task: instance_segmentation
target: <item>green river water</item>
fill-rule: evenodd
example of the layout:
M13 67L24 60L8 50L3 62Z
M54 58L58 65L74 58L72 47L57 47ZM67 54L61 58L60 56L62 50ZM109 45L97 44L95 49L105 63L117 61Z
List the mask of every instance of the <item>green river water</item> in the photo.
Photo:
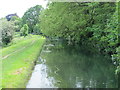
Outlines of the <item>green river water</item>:
M39 88L43 88L48 87L48 88L52 87L65 88L117 88L118 86L117 82L118 82L116 77L114 73L115 73L115 67L111 62L110 58L102 55L96 54L92 54L88 52L86 52L86 50L82 48L74 48L71 46L66 46L64 45L60 42L56 40L52 41L46 41L45 46L44 44L43 49L38 60L37 65L43 65L39 67L38 68L38 69L41 74L37 77L43 78L41 79L40 79L35 83L39 83L38 86ZM43 68L41 71L40 68L43 67ZM42 84L44 84L43 86L39 86ZM33 82L32 80L29 82ZM37 68L36 70L37 73ZM48 82L49 80L49 84ZM34 78L34 75L33 76ZM44 81L43 79L44 78Z

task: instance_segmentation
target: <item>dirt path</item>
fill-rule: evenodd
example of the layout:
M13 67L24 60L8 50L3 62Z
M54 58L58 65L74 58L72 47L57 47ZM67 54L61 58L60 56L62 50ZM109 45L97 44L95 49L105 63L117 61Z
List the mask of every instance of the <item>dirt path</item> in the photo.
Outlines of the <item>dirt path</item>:
M3 57L2 60L6 59L7 58L13 54L22 50L31 45L36 41L34 39L31 44L25 46L9 54Z

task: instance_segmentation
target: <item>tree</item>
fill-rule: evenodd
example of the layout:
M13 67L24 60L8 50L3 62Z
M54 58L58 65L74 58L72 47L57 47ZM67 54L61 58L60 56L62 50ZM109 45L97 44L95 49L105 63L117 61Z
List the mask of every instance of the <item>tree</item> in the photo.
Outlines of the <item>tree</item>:
M41 32L39 23L38 25L37 23L34 27L33 32L34 34L39 35Z
M15 27L14 28L14 23L10 21L8 21L5 19L1 19L0 22L0 31L2 34L2 38L1 36L2 40L2 43L6 45L12 41L14 33Z
M43 9L41 5L37 5L33 7L32 7L26 11L22 18L23 22L22 20L23 25L26 24L28 25L29 29L29 33L33 33L34 28L36 24L40 23L39 18L39 16L41 12Z
M24 37L28 35L28 25L27 24L23 24L25 25L21 28L20 32L21 30L21 36L25 36Z
M55 3L51 3L46 10L42 13L41 17L41 21L40 26L41 24L41 30L44 34L48 36L53 37L55 36L64 38L64 39L68 40L74 44L86 46L86 47L88 50L89 51L96 52L96 51L100 53L107 54L111 56L117 61L117 65L119 65L117 71L119 71L120 73L120 35L118 30L119 28L119 20L118 14L119 16L120 11L118 7L120 7L120 5L116 4L119 2L91 2L81 3L74 2L76 3L71 3L61 2L63 3L53 2Z
M77 43L86 44L84 45L90 44L91 41L90 40L90 39L95 42L91 43L95 46L95 43L105 34L104 31L105 28L107 23L107 20L109 20L115 11L115 4L113 3L99 2L75 3L58 2L53 2L55 3L51 3L47 9L42 13L41 18L41 31L48 36L52 36L51 37L55 36L64 38L72 42L73 43Z
M22 19L18 17L14 16L13 16L10 21L13 21L15 25L15 31L18 32L19 32L22 25Z

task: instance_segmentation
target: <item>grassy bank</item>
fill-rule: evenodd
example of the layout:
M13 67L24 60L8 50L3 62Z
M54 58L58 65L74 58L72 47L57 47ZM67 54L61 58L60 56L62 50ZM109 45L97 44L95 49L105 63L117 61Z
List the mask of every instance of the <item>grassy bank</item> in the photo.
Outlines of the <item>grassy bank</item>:
M34 63L37 58L39 54L43 44L45 40L43 37L37 36L29 36L25 38L22 37L16 38L13 40L13 44L11 46L1 49L3 50L2 53L3 54L2 58L3 66L2 70L3 75L2 80L2 87L5 88L22 88L26 87L27 82L30 77L32 70L33 66L34 68Z

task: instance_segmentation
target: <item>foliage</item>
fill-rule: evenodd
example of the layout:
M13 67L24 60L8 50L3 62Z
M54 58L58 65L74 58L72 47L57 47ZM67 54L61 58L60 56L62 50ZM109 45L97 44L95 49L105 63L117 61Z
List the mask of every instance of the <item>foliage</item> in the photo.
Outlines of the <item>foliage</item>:
M41 17L41 24L40 22L41 27L41 31L48 36L53 37L58 36L56 37L61 37L67 39L70 43L68 44L75 44L87 46L89 51L98 52L105 54L109 54L110 56L115 54L117 59L118 64L120 60L118 60L119 56L118 52L116 51L118 47L120 44L119 40L120 41L118 34L118 11L119 8L117 7L120 6L117 2L83 2L85 3L77 2L73 3L59 2L52 2L48 7L42 14Z
M39 20L39 16L41 12L43 9L41 5L37 5L33 7L32 7L26 11L22 18L22 23L24 24L22 25L27 24L29 28L29 33L33 33L34 28L36 24L40 22Z
M13 40L14 29L15 31L14 23L12 21L8 21L5 19L1 19L0 22L0 31L2 34L1 39L2 37L2 43L6 45L11 42L12 38Z
M22 23L22 19L18 17L14 16L13 16L10 21L13 21L15 25L15 30L16 32L20 31L20 30Z
M39 35L41 32L39 23L38 25L37 23L34 27L33 32L34 34Z
M120 8L118 8L118 7L120 3L120 2L116 3L117 7L116 6L116 11L113 16L109 24L109 29L108 27L109 33L107 37L109 37L109 41L108 39L109 45L112 49L110 49L114 51L115 52L111 55L112 57L112 59L117 66L116 74L117 73L118 74L119 73L120 75L120 40L119 33L120 35L119 28L119 19L120 19L118 15L119 15Z
M28 25L27 24L23 24L25 25L21 28L20 32L21 30L21 36L25 36L24 37L28 35Z
M103 30L107 21L111 16L115 10L114 11L115 5L112 3L113 4L109 3L51 3L47 10L45 10L41 16L41 28L42 32L49 36L54 36L63 37L72 41L70 42L77 42L78 44L79 40L82 43L88 43L84 41L86 41L93 36L93 32L95 31L94 35L96 36L96 34L98 35L103 34L101 30L102 28ZM98 29L99 26L100 30L98 31L96 28ZM93 31L93 27L97 27L94 29ZM111 14L108 14L109 12ZM98 38L100 37L98 36L97 36ZM106 16L107 13L108 15Z

